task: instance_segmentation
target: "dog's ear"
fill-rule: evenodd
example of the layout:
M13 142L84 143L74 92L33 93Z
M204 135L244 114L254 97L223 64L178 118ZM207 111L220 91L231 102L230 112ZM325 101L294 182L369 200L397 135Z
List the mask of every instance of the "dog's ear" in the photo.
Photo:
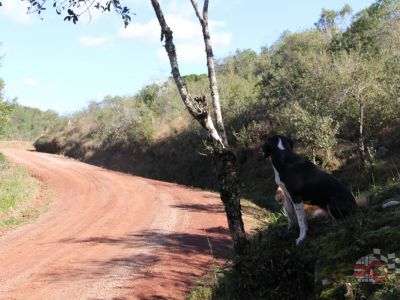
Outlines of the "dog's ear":
M291 138L287 138L289 144L292 149L294 148L294 144L292 139Z

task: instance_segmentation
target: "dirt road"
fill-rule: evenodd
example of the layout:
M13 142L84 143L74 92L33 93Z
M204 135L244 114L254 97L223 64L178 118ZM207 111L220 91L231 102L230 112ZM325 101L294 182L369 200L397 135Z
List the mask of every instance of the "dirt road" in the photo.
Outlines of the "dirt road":
M225 216L218 197L212 193L186 188L176 185L127 175L103 169L58 156L15 149L2 149L3 153L11 160L25 167L53 189L53 198L49 209L31 224L24 225L0 237L0 299L182 299L198 277L214 264L214 259L221 261L229 252L230 242ZM211 256L209 243L212 245L213 256Z

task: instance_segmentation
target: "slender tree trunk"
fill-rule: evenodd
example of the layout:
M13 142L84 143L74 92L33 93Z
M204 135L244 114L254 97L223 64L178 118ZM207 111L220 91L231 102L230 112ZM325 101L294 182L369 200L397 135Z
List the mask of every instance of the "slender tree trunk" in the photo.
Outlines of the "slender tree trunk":
M234 153L227 149L227 144L215 127L212 119L209 114L209 110L205 96L199 97L192 97L188 92L185 84L180 74L175 47L173 40L173 33L167 24L160 6L158 0L151 0L155 12L161 27L161 40L165 40L165 46L169 59L174 79L182 99L189 113L200 123L202 127L208 131L210 139L212 143L213 154L217 158L218 172L218 178L220 189L221 200L223 201L233 242L235 252L241 255L247 242L241 213L239 185L236 170L236 159Z
M208 5L209 1L207 0L204 1L203 11L203 15L201 16L196 0L191 0L192 5L202 27L203 37L205 46L205 50L207 59L208 75L212 100L213 107L215 115L216 122L216 126L226 146L228 145L228 142L226 132L223 121L221 109L220 105L220 101L217 82L215 68L214 57L212 47L210 34L208 22Z
M365 152L365 139L363 129L364 131L364 105L363 101L359 98L359 132L358 147L360 159L360 164L361 168L365 168L366 153Z
M235 253L242 254L244 249L247 244L247 240L241 213L239 182L236 170L236 157L232 151L224 149L216 155L219 160L218 164L220 164L218 177L221 201L223 201L228 221L228 225L232 236Z
M312 161L315 165L316 163L316 152L315 148L312 148Z

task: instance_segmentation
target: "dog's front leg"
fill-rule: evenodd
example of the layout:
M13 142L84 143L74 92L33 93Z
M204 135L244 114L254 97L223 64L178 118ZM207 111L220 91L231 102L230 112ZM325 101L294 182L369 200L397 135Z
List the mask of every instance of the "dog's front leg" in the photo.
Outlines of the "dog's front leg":
M295 221L295 212L292 200L290 196L291 195L286 194L285 196L284 206L284 210L286 214L288 222L288 230L290 230L291 229L293 224Z
M307 226L307 222L305 217L304 204L305 203L302 202L298 203L294 203L294 209L296 213L297 218L300 229L300 234L296 241L296 245L299 245L306 237L306 233L308 228Z
M295 220L295 213L292 200L284 184L282 183L281 183L276 191L275 200L283 206L283 209L288 221L288 230L290 230Z

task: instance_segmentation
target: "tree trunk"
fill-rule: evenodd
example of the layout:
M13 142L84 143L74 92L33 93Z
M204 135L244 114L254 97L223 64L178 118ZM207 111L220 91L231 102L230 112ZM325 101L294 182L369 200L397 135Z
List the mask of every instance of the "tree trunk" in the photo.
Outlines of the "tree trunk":
M240 199L239 181L237 177L236 166L236 157L232 151L224 149L216 155L219 160L218 163L220 164L218 178L221 200L223 201L228 221L228 225L232 236L234 248L237 254L242 254L247 244L247 240L242 219Z
M365 162L366 158L365 147L365 139L363 130L364 124L364 104L362 100L359 100L359 132L358 147L360 159L360 164L361 168L365 169Z
M205 46L205 50L207 59L208 75L212 100L213 107L215 115L216 122L216 126L220 134L225 145L228 146L228 142L226 132L223 121L221 109L220 105L220 101L217 82L215 69L214 58L211 41L209 28L208 23L208 5L209 1L207 0L204 1L203 12L203 16L201 16L198 6L195 0L191 0L192 5L202 27L203 37Z
M315 148L312 148L312 161L315 165L316 163L316 152Z
M234 153L227 149L227 143L225 143L225 138L221 138L220 134L215 127L212 119L209 114L209 110L205 96L193 98L188 92L185 84L180 74L175 47L173 40L173 33L167 24L160 6L158 0L151 0L155 12L161 27L161 40L165 39L165 48L167 52L172 70L172 74L182 99L188 111L200 124L208 132L212 145L212 153L217 158L218 170L218 178L220 189L221 200L223 201L233 242L234 250L237 254L243 253L244 247L247 243L247 241L241 214L239 185L235 166L236 160Z

